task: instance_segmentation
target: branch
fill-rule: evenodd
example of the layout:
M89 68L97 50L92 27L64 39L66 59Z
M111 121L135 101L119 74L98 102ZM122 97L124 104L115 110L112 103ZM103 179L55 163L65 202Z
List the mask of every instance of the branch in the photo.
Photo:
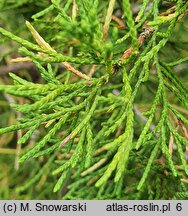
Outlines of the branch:
M145 40L151 36L154 31L154 28L152 27L148 27L150 28L146 28L144 32L140 34L139 38L138 39L138 48L140 48L143 44ZM132 54L134 50L132 46L126 50L123 54L120 59L120 61L124 60L130 57Z
M37 43L43 50L47 50L53 53L58 53L44 40L34 28L28 21L26 21L26 25L34 38ZM78 76L83 79L88 80L90 79L90 77L84 74L77 70L67 62L62 62L61 64L66 67L66 69L75 74ZM32 59L28 57L23 57L25 58L21 58L13 59L12 62L17 62L24 61L28 62L32 61ZM48 55L43 53L39 53L37 54L44 57L48 57Z

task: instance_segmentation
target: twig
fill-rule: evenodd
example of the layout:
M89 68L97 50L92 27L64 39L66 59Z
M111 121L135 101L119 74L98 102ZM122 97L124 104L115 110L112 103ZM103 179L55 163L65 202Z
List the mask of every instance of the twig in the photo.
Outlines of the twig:
M108 32L109 27L112 17L113 9L115 4L115 0L110 0L107 12L105 19L105 22L103 28L103 40L106 40Z
M140 34L139 38L138 39L138 47L140 48L146 39L151 36L154 31L154 28L152 27L148 27L150 28L146 28L144 32ZM134 50L132 46L126 50L123 54L120 59L120 61L124 60L130 57Z
M114 15L112 15L111 19L116 22L119 26L118 25L118 29L122 29L125 28L125 25L123 21Z
M89 72L88 76L91 77L92 77L95 71L96 65L92 65L92 66Z
M188 179L181 178L181 180L180 178L181 182L188 184Z
M181 127L183 134L186 140L187 138L188 140L188 133L186 128L184 124L181 120L178 120L179 126ZM187 161L188 159L188 146L186 146L186 148L185 155Z
M73 0L72 13L72 18L74 21L77 15L78 8L76 3L75 0Z
M172 157L174 146L174 138L172 133L170 133L169 146L169 152Z
M77 70L67 62L62 62L61 65L71 72L75 74L81 78L87 80L91 79L90 78L90 77L84 74ZM20 58L13 59L10 61L14 63L19 62L26 62L30 63L29 62L31 63L32 59L28 57L18 57ZM45 57L47 57L46 54ZM40 53L39 55L41 55Z
M166 11L162 13L161 12L159 16L168 16L170 14L174 13L175 11L176 6L175 5L173 6Z
M136 105L134 105L134 111L135 113L143 123L146 123L148 120L148 118L144 116L143 115L138 108L138 106ZM150 129L152 132L155 128L155 125L153 124L150 125ZM156 134L156 137L159 137L159 134Z
M187 139L188 139L188 133L186 128L184 124L181 120L178 120L178 123L181 128L183 132L184 137Z
M94 184L94 183L101 177L97 175L93 177L88 181L87 186L90 186Z
M143 28L145 28L145 31L142 33L140 35L138 39L138 47L140 48L146 39L151 36L154 31L154 28L153 27L149 27L149 24L147 20L143 25ZM174 17L175 13L175 8L174 6L172 7L164 13L160 14L159 13L159 17L165 16L163 17L169 17L169 21L170 20ZM132 54L134 50L132 46L126 50L123 54L120 59L120 64L121 62L121 61L126 59L130 57ZM178 20L182 19L187 13L188 15L188 10L185 11L185 12L180 15L179 14Z
M135 113L141 121L141 122L146 123L148 120L148 118L143 115L138 108L138 106L136 105L134 105L134 111ZM94 152L94 156L96 156L100 154L105 151L107 150L103 147L101 147ZM153 124L150 125L150 130L152 131L154 130L156 126ZM119 95L119 91L117 89L116 92L112 92L117 96ZM155 137L158 138L159 136L159 134L157 133L155 133Z
M162 157L160 158L155 160L157 163L164 167L166 165L164 161L164 158ZM168 176L168 172L165 168L165 170L163 170L163 173L167 176Z
M69 142L72 137L72 134L70 134L61 142L60 147L62 147L67 143Z
M80 176L85 176L90 173L94 171L104 164L107 160L109 158L104 158L102 159L86 170L80 174L82 175Z
M78 76L83 79L88 80L91 78L77 70L73 67L67 62L62 62L62 65L66 67L66 69L70 71Z
M56 51L46 42L34 28L27 20L26 23L26 24L32 35L38 44L42 49L52 51L50 52L56 53ZM62 62L62 66L63 64L67 69L68 70L75 74L81 78L88 80L91 78L77 70L73 67L67 62ZM47 57L47 55L42 53L38 53L38 55L43 55L41 56ZM31 61L31 59L27 57L26 56L25 60L30 61ZM23 57L22 59L18 59L20 60L24 60Z
M21 150L21 146L17 141L16 149L16 153L14 165L15 170L18 170L19 168L19 157ZM17 140L19 140L22 136L22 132L23 131L19 130L17 132ZM17 118L21 118L21 113L17 113Z

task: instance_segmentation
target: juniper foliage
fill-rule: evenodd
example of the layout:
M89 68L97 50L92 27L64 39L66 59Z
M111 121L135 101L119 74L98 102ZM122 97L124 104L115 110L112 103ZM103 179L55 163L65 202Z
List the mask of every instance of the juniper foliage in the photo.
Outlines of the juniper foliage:
M4 199L14 198L47 199L187 199L188 189L188 134L187 130L188 122L188 95L186 67L188 58L187 33L187 23L188 2L181 0L165 1L159 0L153 1L145 0L141 1L117 0L102 1L94 0L72 0L30 1L26 0L18 1L1 1L1 12L0 43L6 45L13 42L15 48L1 54L1 63L5 63L7 56L12 55L19 45L20 56L13 62L33 62L42 79L35 83L29 73L21 74L9 73L13 83L3 84L7 80L1 79L0 91L2 92L1 102L7 98L12 98L11 108L7 111L8 105L4 105L7 109L1 110L1 117L8 116L9 126L2 122L0 132L4 141L0 147L1 161L6 161L11 157L6 155L6 150L15 138L13 134L17 134L17 145L15 154L20 164L19 170L13 172L13 166L1 162L0 182L9 174L10 178L7 185L0 193L0 197ZM14 17L20 17L18 29L14 20L7 19L12 11ZM9 190L14 187L14 191Z

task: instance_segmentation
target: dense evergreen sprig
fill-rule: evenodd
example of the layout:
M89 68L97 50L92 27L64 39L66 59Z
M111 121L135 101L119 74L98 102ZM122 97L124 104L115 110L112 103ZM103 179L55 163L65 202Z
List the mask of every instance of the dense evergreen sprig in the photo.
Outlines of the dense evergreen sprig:
M4 136L8 133L21 130L22 136L17 141L18 145L25 144L19 157L20 168L15 175L24 172L30 162L34 168L27 178L23 176L24 184L17 186L14 196L21 199L27 191L29 198L48 198L48 193L59 192L51 198L83 199L186 199L188 191L187 183L188 169L187 161L188 155L188 119L188 92L187 83L183 76L188 77L177 71L176 65L180 66L187 61L187 43L175 59L173 54L165 55L172 49L180 50L177 43L187 39L185 28L187 19L188 3L182 0L170 1L168 5L163 1L136 1L134 6L129 0L117 1L103 1L99 4L99 0L52 0L50 4L44 1L40 3L41 11L33 9L30 19L31 23L26 20L27 32L24 28L12 33L6 29L5 20L0 28L0 33L4 39L8 38L21 45L19 50L22 55L12 61L17 62L33 62L38 71L43 79L38 84L31 80L22 78L14 73L9 73L14 84L0 84L0 90L5 95L12 95L15 101L10 108L21 114L15 123L0 129L0 134ZM0 8L6 12L15 7L18 11L30 2L26 0L18 3L13 1L6 1ZM29 33L25 39L22 35L22 31ZM37 190L42 193L38 196L34 195ZM0 193L1 198L10 198L5 195ZM132 10L135 5L138 11ZM178 39L180 33L184 37ZM18 97L24 101L19 103ZM6 54L0 59L5 60ZM26 165L21 164L27 160Z

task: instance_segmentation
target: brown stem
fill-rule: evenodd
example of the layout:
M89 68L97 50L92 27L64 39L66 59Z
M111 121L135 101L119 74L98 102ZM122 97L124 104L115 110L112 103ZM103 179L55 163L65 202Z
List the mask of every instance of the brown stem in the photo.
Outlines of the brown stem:
M151 36L154 31L154 28L152 27L148 27L150 28L146 28L144 32L140 34L139 38L138 39L138 47L140 48L143 44L146 39ZM120 59L121 61L126 59L130 57L134 50L132 46L126 50L123 54Z
M62 66L63 64L66 68L66 69L70 71L78 76L83 79L88 80L90 79L90 77L84 74L77 70L73 67L67 62L62 62Z
M119 30L125 28L125 25L123 21L114 15L111 16L113 17L111 17L113 21L114 21L119 25L118 28Z

